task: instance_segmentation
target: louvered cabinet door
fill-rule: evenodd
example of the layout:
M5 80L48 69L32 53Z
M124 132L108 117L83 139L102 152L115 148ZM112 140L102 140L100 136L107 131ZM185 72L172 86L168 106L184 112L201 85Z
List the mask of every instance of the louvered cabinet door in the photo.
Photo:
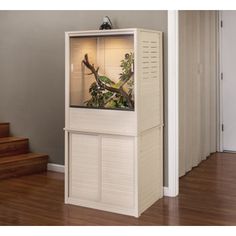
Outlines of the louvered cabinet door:
M71 134L70 139L70 152L69 183L70 181L69 196L77 199L86 200L99 201L100 197L100 171L99 148L99 137L95 135L79 134Z
M132 137L106 136L108 137L102 137L102 185L101 198L103 203L109 204L117 207L130 208L130 209L134 207L134 138Z

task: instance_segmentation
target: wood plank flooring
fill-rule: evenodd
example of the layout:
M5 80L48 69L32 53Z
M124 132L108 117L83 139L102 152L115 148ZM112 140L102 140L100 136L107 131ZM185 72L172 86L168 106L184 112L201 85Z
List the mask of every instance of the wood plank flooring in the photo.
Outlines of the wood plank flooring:
M0 181L0 225L236 225L236 154L214 154L185 176L180 179L180 195L175 198L171 198L165 197L157 202L151 207L138 219L131 217L70 205L63 204L64 192L63 174L51 172L3 180Z

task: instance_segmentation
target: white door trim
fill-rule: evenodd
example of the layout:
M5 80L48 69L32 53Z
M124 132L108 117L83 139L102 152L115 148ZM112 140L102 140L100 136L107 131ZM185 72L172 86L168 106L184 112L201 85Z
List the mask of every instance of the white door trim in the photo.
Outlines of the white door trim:
M222 129L223 119L223 82L221 79L221 73L223 72L222 57L221 59L222 51L222 30L221 26L222 16L222 11L219 11L218 24L218 70L217 89L217 94L218 108L217 106L218 112L218 120L217 139L218 142L217 147L217 151L219 152L223 152L223 133Z
M168 186L164 192L166 196L174 197L178 195L179 191L179 56L178 52L179 46L179 34L178 10L169 10L168 13Z

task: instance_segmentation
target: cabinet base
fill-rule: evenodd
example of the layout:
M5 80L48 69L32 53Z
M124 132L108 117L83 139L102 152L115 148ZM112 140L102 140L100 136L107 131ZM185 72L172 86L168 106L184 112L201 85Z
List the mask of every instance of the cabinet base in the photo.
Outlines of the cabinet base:
M95 202L91 201L78 199L74 198L67 198L65 201L66 205L67 204L77 205L83 207L91 208L108 212L116 213L126 215L137 217L139 217L140 216L137 211L138 210L132 209L125 209L117 206L117 207L112 206L104 203L99 202Z

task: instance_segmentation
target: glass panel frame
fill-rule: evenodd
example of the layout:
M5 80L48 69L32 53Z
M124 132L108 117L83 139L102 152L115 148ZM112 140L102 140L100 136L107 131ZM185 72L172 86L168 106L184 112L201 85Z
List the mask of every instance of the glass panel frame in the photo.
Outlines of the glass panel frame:
M70 37L70 97L69 101L70 107L93 109L103 109L116 110L135 111L135 85L134 62L134 34L124 34L126 35L78 36Z

